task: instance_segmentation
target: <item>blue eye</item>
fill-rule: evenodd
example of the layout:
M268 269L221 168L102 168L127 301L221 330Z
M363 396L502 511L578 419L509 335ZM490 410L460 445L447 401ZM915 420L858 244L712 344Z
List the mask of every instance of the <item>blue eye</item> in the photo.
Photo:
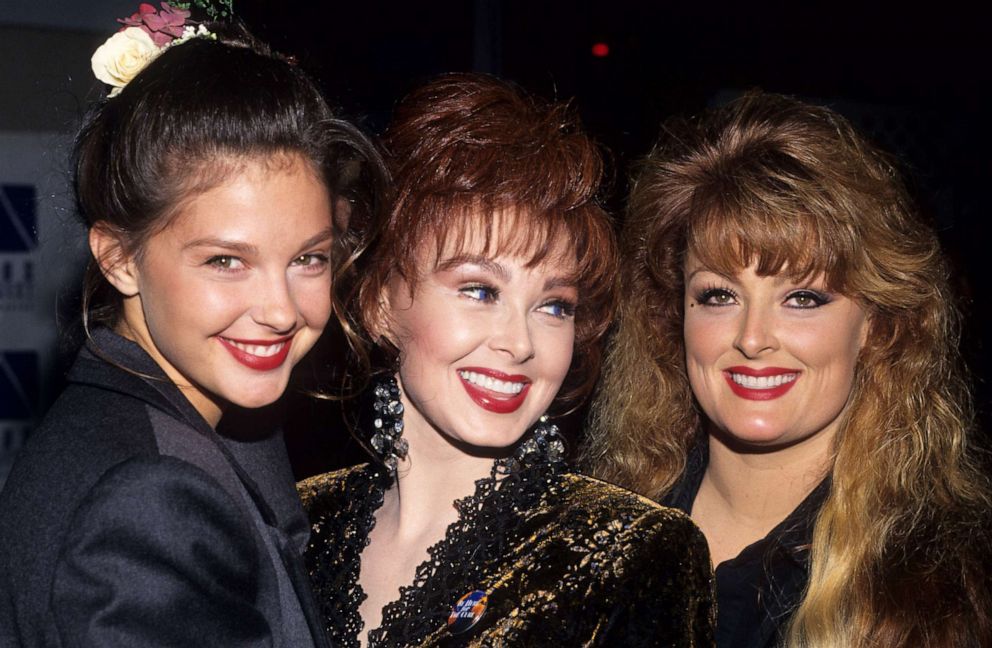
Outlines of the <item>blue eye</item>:
M459 292L471 299L482 302L495 302L499 296L499 290L493 287L484 285L472 285L461 288Z
M538 310L559 319L566 319L575 316L576 305L570 302L563 300L553 300L542 305Z
M810 309L817 308L831 302L829 295L810 290L800 290L789 294L786 299L785 303L787 307L799 309Z

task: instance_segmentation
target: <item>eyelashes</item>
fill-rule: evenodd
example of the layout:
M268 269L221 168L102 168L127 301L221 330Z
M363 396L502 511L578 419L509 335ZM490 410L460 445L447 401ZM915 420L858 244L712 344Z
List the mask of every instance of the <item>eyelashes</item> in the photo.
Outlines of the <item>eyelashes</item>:
M545 303L538 309L541 311L559 319L566 319L574 317L577 306L575 303L565 300L556 299Z
M299 255L291 261L290 267L298 268L303 272L309 274L320 274L330 265L330 256L325 253L312 252ZM232 274L241 273L248 269L249 265L244 259L233 255L213 255L202 264L223 273Z
M482 284L474 284L460 288L459 292L469 298L478 301L486 303L492 303L498 300L500 293L499 289L494 287Z
M204 264L212 267L221 272L230 273L237 273L244 269L245 265L242 259L235 256L229 255L216 255L208 259Z
M809 289L804 289L795 291L789 294L786 301L786 305L792 308L805 309L817 308L830 302L832 299L829 294Z
M784 307L800 310L815 309L832 302L832 296L828 293L807 288L790 291L783 300ZM725 307L739 303L739 294L729 287L722 287L710 286L693 293L693 298L699 305L714 307Z
M694 300L701 305L721 307L731 305L738 301L738 294L731 289L724 287L708 287L696 292L693 296Z
M552 298L541 304L538 308L538 312L547 314L557 319L568 319L574 317L578 304L566 299ZM494 303L498 302L501 294L498 288L484 284L472 284L460 288L459 293L470 299L483 303Z

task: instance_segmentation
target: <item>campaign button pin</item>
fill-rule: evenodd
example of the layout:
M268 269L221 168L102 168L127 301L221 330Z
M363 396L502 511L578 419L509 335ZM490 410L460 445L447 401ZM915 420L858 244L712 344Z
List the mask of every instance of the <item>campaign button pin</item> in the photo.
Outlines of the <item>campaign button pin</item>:
M447 622L448 631L453 634L463 633L477 624L485 612L488 598L487 593L481 590L474 590L460 598L453 606Z

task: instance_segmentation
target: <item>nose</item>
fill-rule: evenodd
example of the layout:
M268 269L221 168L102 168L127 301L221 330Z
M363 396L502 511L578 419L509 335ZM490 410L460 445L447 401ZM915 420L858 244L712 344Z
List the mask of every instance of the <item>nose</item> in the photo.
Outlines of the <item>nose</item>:
M517 309L507 309L505 317L498 319L490 339L490 347L499 352L508 355L516 364L525 362L534 356L534 347L531 329L526 312L517 312Z
M286 333L292 330L297 322L298 308L286 276L282 273L274 273L270 276L265 277L261 286L256 286L255 305L252 312L253 321L278 333Z
M755 358L778 347L777 337L774 330L773 315L765 308L752 304L747 306L741 316L740 327L735 342L735 347L745 356L749 358Z

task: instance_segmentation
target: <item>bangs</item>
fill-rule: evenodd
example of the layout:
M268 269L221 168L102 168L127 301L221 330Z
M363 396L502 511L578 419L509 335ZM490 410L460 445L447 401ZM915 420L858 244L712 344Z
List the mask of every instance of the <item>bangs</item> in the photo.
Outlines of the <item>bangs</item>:
M787 208L783 204L728 205L726 200L720 200L713 204L699 206L698 217L691 220L686 235L686 250L696 256L704 266L728 277L754 265L757 276L783 275L798 283L823 275L828 289L845 293L849 268L854 250L844 243L850 240L842 224L826 214L817 214L809 210Z
M450 226L441 228L434 233L436 262L460 256L480 255L489 258L504 256L522 258L526 268L533 268L547 261L555 261L568 254L566 229L562 220L534 217L517 210L505 210L485 215L467 206L454 215L449 216Z
M448 260L461 257L482 256L488 258L507 256L521 258L528 269L544 264L559 265L570 271L563 276L577 285L595 285L613 272L609 254L603 254L604 250L614 249L613 232L601 209L594 204L564 212L535 213L522 206L491 210L475 200L453 205L450 197L443 197L443 204L431 205L428 198L418 205L422 217L414 220L420 226L418 232L411 232L407 240L420 254L410 254L400 264L404 279L415 281L424 270L422 253L427 252L434 268ZM438 219L428 218L426 214L438 214Z

